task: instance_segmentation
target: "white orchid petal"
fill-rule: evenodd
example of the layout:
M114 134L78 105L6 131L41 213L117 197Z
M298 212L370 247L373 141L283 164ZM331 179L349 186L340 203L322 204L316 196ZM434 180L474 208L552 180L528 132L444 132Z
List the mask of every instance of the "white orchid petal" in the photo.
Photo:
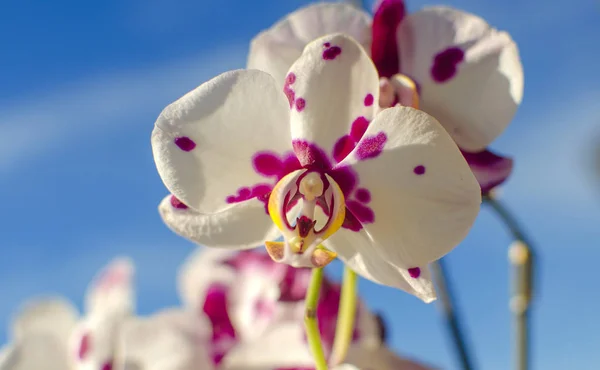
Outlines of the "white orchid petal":
M248 273L240 277L240 282L233 286L229 294L229 307L228 311L237 333L241 339L250 341L255 340L260 337L275 320L277 314L278 306L277 301L280 293L278 283L274 275L269 279L259 275Z
M89 316L78 323L77 327L73 330L69 343L69 348L70 358L74 368L79 370L96 369L110 369L113 365L115 354L115 342L117 338L120 326L125 319L123 315L110 313L106 314L98 314Z
M435 290L430 278L428 269L420 269L420 274L416 278L412 277L407 269L391 265L382 255L378 254L376 248L366 247L374 244L364 229L357 231L342 229L323 243L326 247L338 253L338 257L353 270L361 276L376 283L396 288L404 291L417 297L427 303L433 302L436 298Z
M23 308L16 317L13 324L13 336L16 343L27 337L41 335L48 336L55 339L58 343L62 343L66 344L71 331L75 325L78 317L77 309L70 303L62 298L56 297L36 300L26 303Z
M294 101L291 116L291 129L295 152L302 165L316 164L317 157L330 156L338 163L348 153L351 145L359 140L367 124L374 116L379 100L379 79L374 65L366 51L354 40L348 36L335 33L316 40L307 45L302 55L291 68L284 87L290 101ZM320 161L329 162L328 158ZM322 166L327 164L318 163Z
M448 134L434 118L423 112L409 107L396 107L383 110L369 126L361 140L353 151L338 167L350 166L356 173L365 194L355 194L356 202L346 201L348 209L362 224L372 241L373 246L367 249L369 253L377 252L394 266L406 269L423 266L442 257L455 247L467 234L479 211L481 200L480 187L459 150Z
M120 333L119 344L119 356L116 361L116 369L173 370L182 370L213 369L212 361L206 351L207 338L210 334L210 328L204 323L200 322L196 315L181 311L171 310L146 318L131 318L124 323Z
M301 321L284 323L272 328L258 339L251 342L241 343L233 348L226 356L223 364L225 369L230 370L246 370L300 367L309 367L314 366L314 362L305 338L304 327Z
M204 304L207 292L211 285L216 284L227 286L233 285L236 279L236 274L235 270L225 264L224 262L235 255L235 252L226 250L207 248L198 248L193 252L180 269L178 276L178 283L179 293L185 307L195 312L200 312Z
M368 50L370 46L370 15L350 4L340 3L318 3L296 10L279 21L269 29L262 32L252 40L247 64L249 68L262 70L271 74L282 87L290 66L300 57L305 46L316 39L329 34L338 33L343 33L353 37Z
M135 309L135 294L133 284L134 272L134 266L132 262L129 258L121 257L113 260L94 278L93 282L89 285L86 296L86 310L89 315L114 315L123 316L132 313Z
M0 354L0 370L36 370L40 369L47 370L62 370L69 369L69 363L65 343L60 342L53 336L40 333L39 334L26 336L15 345Z
M158 171L167 188L186 205L200 213L211 214L225 210L235 203L239 203L267 193L276 180L284 175L287 167L296 165L297 161L291 151L289 129L285 124L289 119L289 108L284 95L274 79L265 72L254 70L238 70L224 73L198 87L164 109L156 122L152 137L153 152Z
M238 249L253 248L261 244L266 240L274 240L278 238L280 233L272 223L270 218L265 215L265 204L255 199L235 204L230 208L214 214L202 214L186 206L178 200L172 194L163 199L159 206L159 212L166 225L176 233L196 243L213 247Z
M400 25L397 36L400 47L400 63L402 73L412 77L420 85L421 109L436 117L447 130L461 148L470 151L479 151L486 147L500 134L510 122L522 98L523 88L523 72L517 47L508 33L494 30L480 17L447 7L431 7L407 16Z

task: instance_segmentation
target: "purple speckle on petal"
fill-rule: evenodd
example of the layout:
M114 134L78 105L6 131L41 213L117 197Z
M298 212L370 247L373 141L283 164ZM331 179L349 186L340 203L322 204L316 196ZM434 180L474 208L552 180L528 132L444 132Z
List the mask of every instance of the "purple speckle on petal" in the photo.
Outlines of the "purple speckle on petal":
M170 203L173 208L182 209L188 209L188 206L186 205L173 195L171 195L170 199Z
M423 175L425 172L426 171L425 166L421 165L415 166L413 172L418 175Z
M358 116L353 122L351 126L351 130L350 135L357 143L360 140L366 131L369 125L369 121L363 116Z
M324 60L334 60L337 56L341 54L342 50L340 47L336 46L331 46L324 50L322 56Z
M372 106L374 101L374 99L373 95L369 93L369 95L368 93L364 99L364 105L367 106Z
M328 42L324 43L323 46L327 48L331 46L332 45Z
M291 84L295 83L296 79L296 75L292 72L290 72L286 77L286 81L284 82L288 85L292 85Z
M297 111L300 112L305 108L306 103L305 99L301 98L297 98L295 103Z
M431 75L434 81L441 83L447 82L449 80L456 74L458 64L464 60L464 51L457 47L451 47L437 54L434 59L433 65L431 68Z
M351 201L347 201L347 207L358 220L362 223L373 223L375 220L375 215L372 209L358 202L350 200Z
M344 135L334 144L333 151L333 156L335 161L339 163L350 153L351 153L354 148L356 144L354 140L348 135Z
M302 166L309 166L324 170L328 170L332 168L331 164L327 155L324 150L320 148L316 145L300 139L293 139L292 144L293 148L298 160Z
M355 196L357 200L363 203L367 203L371 201L371 195L369 190L365 188L361 188L357 189Z
M272 152L265 151L263 152L258 152L253 156L252 160L253 166L256 172L262 175L267 177L276 176L282 171L282 164L280 159L277 154Z
M356 154L359 160L364 160L368 159L375 158L381 154L387 140L387 136L383 131L374 136L364 138L359 144L357 149Z
M283 90L287 98L289 103L290 109L293 108L295 99L295 93L293 89L292 89L290 85L294 83L296 80L296 75L292 72L290 72L287 76L285 82Z
M87 355L89 352L91 346L90 339L90 335L86 333L81 337L79 345L78 354L79 360L84 360Z
M179 138L175 138L174 143L182 150L188 152L192 150L196 147L196 143L188 137L177 137Z
M409 275L413 278L419 278L421 271L419 267L413 267L415 268L410 268L408 269Z
M113 368L112 362L107 362L102 365L101 370L112 370Z

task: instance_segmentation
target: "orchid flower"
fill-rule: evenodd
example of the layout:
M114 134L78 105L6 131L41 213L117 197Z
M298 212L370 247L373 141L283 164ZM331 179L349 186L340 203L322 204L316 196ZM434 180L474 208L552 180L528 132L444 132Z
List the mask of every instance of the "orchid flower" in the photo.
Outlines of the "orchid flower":
M13 342L8 348L4 360L0 362L0 370L32 370L36 369L77 370L112 370L116 348L115 343L118 329L123 320L133 312L133 296L131 283L133 271L133 267L128 259L116 259L104 269L88 289L85 315L80 317L72 304L60 298L51 298L34 301L26 305L13 324L12 336Z
M512 159L498 156L485 148L502 133L513 117L522 98L523 88L523 73L517 47L508 34L494 29L478 16L448 7L427 7L413 14L406 15L403 0L379 0L373 19L365 12L349 4L339 3L320 3L308 6L289 14L269 29L261 33L252 41L247 68L256 68L267 72L283 84L289 68L301 54L308 43L327 34L339 32L352 36L369 51L381 79L380 107L384 108L397 104L418 107L436 118L457 143L479 182L483 193L487 194L491 189L505 181L512 169Z
M203 84L166 108L158 118L152 136L154 158L163 182L173 195L163 201L160 208L163 219L176 232L201 244L239 249L254 247L264 242L271 257L276 261L299 267L323 267L337 256L356 272L373 281L405 290L430 303L436 297L426 265L440 258L454 248L466 235L478 213L481 200L479 185L452 139L435 119L424 112L407 107L393 107L380 111L375 102L379 97L379 77L369 55L353 38L342 34L333 34L311 42L287 73L282 92L276 79L264 72L256 70L238 70L225 73ZM272 242L281 234L284 242Z
M271 352L263 351L254 355L239 348L253 348L255 342L274 335L286 342L289 329L279 329L285 327L293 327L293 334L299 330L301 340L304 315L304 301L309 283L310 269L293 267L276 263L266 254L255 251L245 251L237 252L215 249L202 249L193 254L186 263L180 273L180 291L184 305L188 310L207 316L213 327L212 344L212 355L215 365L232 362L229 353L235 349L237 358L244 363L253 363L271 355L273 364L281 367L296 365L295 355L279 350ZM326 351L330 352L335 333L335 326L339 304L340 286L325 279L317 311L320 332L324 340ZM380 342L380 331L375 317L366 308L363 303L359 303L357 313L353 339L354 344L372 346ZM301 353L309 352L306 344L303 340ZM240 353L248 353L242 358Z
M237 252L202 248L192 254L180 272L179 287L185 307L192 312L197 312L199 316L206 316L212 325L213 335L212 354L215 366L219 369L236 370L310 368L314 365L303 331L304 301L308 287L309 269L292 267L273 262L268 255L253 250ZM393 354L383 344L381 329L375 316L369 312L363 303L359 302L351 350L357 355L349 356L349 363L366 367L364 356L376 356L376 366L371 368L396 370L427 369ZM317 310L319 328L324 340L327 353L331 350L339 304L340 286L325 278ZM343 370L345 366L331 368Z
M205 318L184 310L174 308L162 311L149 317L143 318L133 317L125 321L120 329L117 344L120 349L115 361L115 370L209 370L216 369L210 356L210 352L207 346L209 342L210 324Z

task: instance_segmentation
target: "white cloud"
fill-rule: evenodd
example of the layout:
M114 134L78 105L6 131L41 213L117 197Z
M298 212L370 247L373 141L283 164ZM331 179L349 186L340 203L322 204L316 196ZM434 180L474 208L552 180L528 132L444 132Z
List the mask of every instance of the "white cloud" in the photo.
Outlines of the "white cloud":
M161 109L169 103L201 83L224 71L244 67L247 47L240 45L232 45L219 49L215 49L196 57L149 69L125 71L110 75L96 76L63 89L36 96L31 96L0 106L0 173L5 173L20 166L26 161L34 159L53 149L68 144L69 140L82 140L92 135L97 135L108 130L113 130L128 122L133 122L146 114L150 114L151 120L157 117Z

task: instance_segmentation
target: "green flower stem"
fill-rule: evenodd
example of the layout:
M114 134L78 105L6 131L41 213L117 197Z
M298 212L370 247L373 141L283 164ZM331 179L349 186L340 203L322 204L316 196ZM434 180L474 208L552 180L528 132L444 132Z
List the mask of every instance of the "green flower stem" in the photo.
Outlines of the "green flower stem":
M319 295L323 277L323 268L313 268L310 283L307 292L305 304L305 325L309 346L315 361L316 370L328 370L327 363L324 354L316 315Z
M432 275L436 286L439 299L439 304L447 326L453 341L460 365L462 370L470 370L474 369L472 357L470 355L470 351L465 338L460 318L455 309L455 300L445 264L444 258L430 264Z
M357 306L357 283L358 279L356 273L345 265L341 294L335 337L332 355L332 366L340 365L345 359L352 340Z
M529 317L530 305L533 293L534 265L536 254L531 244L515 218L502 203L500 203L492 194L483 196L484 203L488 204L501 219L514 239L514 241L509 250L509 260L513 267L513 289L510 301L510 308L514 317L515 341L515 370L526 370L530 368L529 344L530 340L530 322Z

